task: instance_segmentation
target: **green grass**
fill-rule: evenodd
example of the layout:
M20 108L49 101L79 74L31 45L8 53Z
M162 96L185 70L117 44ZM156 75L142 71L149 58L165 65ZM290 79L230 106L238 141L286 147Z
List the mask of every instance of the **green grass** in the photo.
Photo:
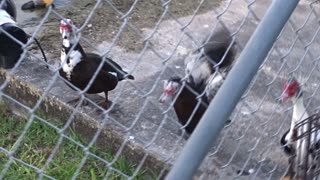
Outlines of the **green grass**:
M35 117L23 140L20 144L18 144L16 142L29 120L15 117L9 112L7 112L3 104L0 104L0 147L4 148L11 151L15 146L19 145L17 150L13 155L16 158L21 160L26 163L41 169L45 164L56 145L60 137L60 136L55 129L45 124ZM48 166L44 171L45 174L57 179L70 179L74 174L78 166L85 154L82 147L65 138L64 138L57 152ZM108 168L105 163L92 156L89 155L77 178L89 180L103 179L108 172ZM29 179L31 180L36 179L40 176L35 170L17 161L13 161L5 175L5 179L11 180L20 179ZM123 157L121 157L111 166L130 176L135 172L136 165L131 163ZM109 162L113 160L114 156L106 150L93 146L89 151ZM138 174L133 178L138 180L143 179L153 179L154 175L150 172L145 170L140 170ZM68 136L77 142L85 144L82 138L70 129L68 129ZM114 171L109 171L110 175L107 179L117 180L127 179L120 174ZM0 173L8 159L6 155L3 151L0 151Z

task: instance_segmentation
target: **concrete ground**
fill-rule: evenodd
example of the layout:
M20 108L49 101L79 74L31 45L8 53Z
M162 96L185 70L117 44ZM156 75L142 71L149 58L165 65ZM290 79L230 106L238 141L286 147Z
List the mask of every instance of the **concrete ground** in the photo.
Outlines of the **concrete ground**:
M166 15L150 40L152 47L144 50L143 40L151 34L164 9L158 0L150 1L139 1L128 18L128 23L133 25L139 32L135 31L127 26L120 34L118 39L114 39L122 24L121 15L117 13L105 3L98 8L83 31L83 35L90 43L82 42L87 51L106 52L112 46L108 56L132 72L137 80L121 82L117 89L113 91L110 98L116 104L110 113L111 117L129 130L131 136L139 143L147 145L148 150L155 152L164 160L172 163L179 153L185 142L185 137L181 137L181 133L173 110L163 114L169 105L162 105L157 102L162 90L162 84L161 80L166 79L173 74L183 75L183 61L189 51L197 45L181 31L182 26L178 24L177 20L182 24L189 23L198 1L186 0L172 1L169 10L173 16ZM314 36L319 27L318 18L314 13L308 18L311 9L308 2L302 0L291 19L291 23L295 26L293 31L289 22L278 41L257 75L244 97L235 110L232 116L233 123L224 129L215 145L201 166L202 173L199 178L206 179L236 179L236 171L242 168L246 169L255 168L255 173L249 178L258 179L277 179L284 174L287 164L287 160L279 146L279 140L283 133L289 126L291 114L290 103L280 104L275 100L281 93L282 83L291 71L302 81L305 92L305 102L310 101L307 109L311 112L318 107L318 59L319 53L318 49L319 41L318 35ZM42 90L48 91L50 96L54 96L64 101L70 100L76 97L76 93L65 85L61 79L54 80L54 76L59 60L61 41L59 33L59 24L60 18L51 14L36 36L40 39L52 66L48 71L39 60L24 61L19 68L16 75L27 82ZM198 43L207 36L214 25L218 23L217 28L222 28L221 23L217 20L215 11L219 13L228 8L220 19L228 28L231 32L235 32L249 11L247 2L243 0L233 0L231 4L227 1L205 1L189 26L185 29ZM71 18L77 26L81 26L97 1L74 0L65 4L58 0L56 11L66 18ZM236 35L239 54L259 22L250 12L248 17ZM35 12L19 12L18 21L25 30L31 33L39 23L45 12L40 10ZM271 2L267 0L258 0L250 8L259 20L262 16ZM113 5L125 13L134 1L126 1L114 0ZM97 119L101 118L101 113L97 112L93 106L82 107L82 111ZM299 36L302 40L296 39L296 31L298 27L302 27ZM38 49L33 45L31 51L40 57ZM102 100L100 96L89 96L96 101ZM319 6L315 4L314 12L319 12ZM25 0L17 2L18 8ZM164 65L162 60L168 58L168 62ZM240 177L246 180L250 177ZM51 82L52 87L47 89ZM310 42L311 46L305 46Z

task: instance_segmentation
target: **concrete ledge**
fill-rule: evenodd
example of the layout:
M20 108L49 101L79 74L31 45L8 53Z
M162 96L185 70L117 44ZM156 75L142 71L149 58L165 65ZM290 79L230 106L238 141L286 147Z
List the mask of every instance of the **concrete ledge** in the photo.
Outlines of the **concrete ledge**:
M70 126L74 129L74 131L82 135L86 140L90 141L99 128L103 128L96 142L96 144L101 148L110 149L115 155L120 147L127 139L124 130L111 123L107 123L104 127L101 127L101 122L91 117L84 113L77 111ZM8 83L2 92L7 95L26 106L29 108L33 108L43 93L40 89L38 89L31 84L25 82L18 77L9 75L9 73L3 70L0 70L0 86L4 83L6 78L8 79ZM120 154L133 163L137 165L142 161L143 157L147 154L147 157L142 167L150 170L154 172L160 172L164 167L163 159L155 153L145 149L143 145L136 141L128 140L125 145L121 153ZM36 110L46 114L52 119L65 123L75 109L66 104L56 97L48 95L50 96L45 96L38 109ZM24 116L29 116L28 110L22 106L7 98L2 96L3 100L17 113Z

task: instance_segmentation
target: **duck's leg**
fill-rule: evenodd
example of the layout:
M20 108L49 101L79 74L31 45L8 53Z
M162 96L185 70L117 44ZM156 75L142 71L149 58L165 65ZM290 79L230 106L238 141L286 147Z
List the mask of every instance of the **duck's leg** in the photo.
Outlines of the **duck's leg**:
M105 96L105 101L98 103L98 105L107 110L108 109L111 107L112 103L112 101L109 101L108 98L108 91L106 91L104 92Z

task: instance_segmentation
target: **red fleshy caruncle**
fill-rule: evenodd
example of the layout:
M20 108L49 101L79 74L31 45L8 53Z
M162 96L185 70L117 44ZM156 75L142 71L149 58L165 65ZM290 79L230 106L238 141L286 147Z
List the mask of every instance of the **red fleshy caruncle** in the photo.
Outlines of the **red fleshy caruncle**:
M283 85L283 89L286 93L288 97L290 97L294 96L296 92L299 87L299 83L296 81L294 81L290 83L286 83Z
M165 89L164 92L165 94L170 95L171 95L175 92L174 89Z
M61 23L60 26L61 30L66 31L72 31L72 28L69 24L65 23Z

